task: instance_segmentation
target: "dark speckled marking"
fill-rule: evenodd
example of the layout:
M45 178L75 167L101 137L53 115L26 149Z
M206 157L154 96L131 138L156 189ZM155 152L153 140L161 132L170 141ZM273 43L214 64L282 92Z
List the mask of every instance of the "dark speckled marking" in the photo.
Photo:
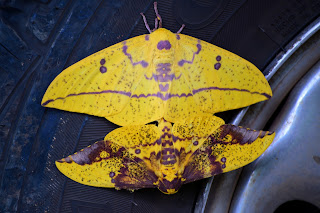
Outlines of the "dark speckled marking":
M232 136L232 140L231 144L239 144L243 145L246 144L250 144L255 141L258 137L261 138L266 137L264 136L273 134L273 132L265 131L257 131L229 124L225 124L220 127L221 131L221 132L218 138L215 137L211 137L211 140L215 143L227 144L229 143L230 145L230 142L226 142L222 140L228 135Z
M152 188L156 187L154 184L158 179L154 172L147 167L143 160L136 161L136 157L134 160L137 165L138 170L134 172L130 171L129 167L133 164L129 163L124 163L120 170L120 173L115 176L114 179L115 181L113 182L117 188L122 189L134 189L132 190L143 188ZM132 163L132 158L131 161Z
M59 161L57 162L63 162L63 160L68 163L70 163L73 161L72 160L76 163L80 165L89 164L91 164L95 162L101 161L102 159L96 160L96 158L100 156L100 153L103 151L107 151L105 152L109 153L111 152L110 148L106 146L104 141L98 141L90 146L85 148L77 153L70 156Z
M159 50L163 50L163 49L167 50L171 49L171 43L167 40L162 40L158 42L157 47Z
M211 176L222 173L223 172L222 168L222 164L218 161L216 161L216 157L210 153L212 153L212 148L211 146L207 146L204 150L197 150L197 151L193 153L193 158L190 162L185 168L184 173L183 171L182 177L186 179L186 183L205 178L204 177L203 169L202 171L200 167L199 169L199 160L201 161L210 162L211 171L210 172L210 176Z

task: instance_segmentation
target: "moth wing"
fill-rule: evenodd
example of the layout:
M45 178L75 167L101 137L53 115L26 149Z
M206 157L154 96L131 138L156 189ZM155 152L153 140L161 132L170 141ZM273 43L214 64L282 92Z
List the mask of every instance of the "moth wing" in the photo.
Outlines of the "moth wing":
M179 34L179 39L175 48L175 60L173 68L177 76L181 75L180 79L172 82L171 90L180 95L189 98L172 98L168 100L168 107L166 118L169 121L187 116L190 117L202 114L200 113L210 114L243 107L268 99L272 96L272 91L267 81L261 72L253 64L233 53L206 42L183 34Z
M75 112L84 113L97 116L104 117L119 125L127 125L135 121L131 114L138 114L142 116L138 119L145 119L143 109L139 106L144 103L137 102L132 104L128 104L131 97L135 94L135 90L142 80L146 72L153 72L148 68L150 67L151 57L149 45L145 40L145 34L114 45L89 56L82 60L72 65L63 71L52 81L45 94L42 101L43 106ZM147 81L148 85L144 87L144 93L154 93L153 89L158 88L151 84L157 84L153 81ZM120 118L116 116L110 117L116 115L124 109L124 107L131 108L126 115ZM158 117L162 116L154 112Z
M88 147L74 154L55 162L57 167L64 175L79 183L91 186L133 190L143 188L152 188L157 186L155 185L158 179L156 172L157 159L156 158L157 146L152 146L155 135L160 134L154 131L158 131L155 126L151 125L146 126L140 126L132 127L128 133L128 128L120 128L106 136L106 140L99 141ZM127 143L124 139L132 138L131 143ZM144 132L137 137L132 136L140 132ZM122 133L127 136L119 135L117 133ZM151 163L153 163L155 167L150 167ZM117 140L115 141L110 141L109 139ZM149 153L148 157L145 156ZM119 131L120 129L124 131Z
M206 138L210 136L217 129L222 125L225 124L224 120L216 116L212 115L207 115L205 116L198 116L179 121L174 124L172 130L172 134L176 136L176 137L185 138L197 137L198 138Z
M226 166L223 168L223 172L226 172L234 170L244 166L252 162L258 158L269 146L272 142L275 136L275 132L265 131L258 131L238 126L227 124L228 125L223 125L214 133L212 135L210 139L213 146L213 154L218 160Z
M179 150L183 148L186 153L196 151L207 139L214 132L222 125L225 123L224 120L216 116L210 115L205 116L199 116L191 118L186 120L180 121L174 124L172 129L172 133L176 138L181 139L175 143L175 147Z
M113 141L118 144L124 147L130 151L130 153L137 155L140 158L149 159L152 152L156 153L160 152L161 148L158 142L161 136L161 133L157 127L157 126L151 124L149 125L134 125L126 126L118 128L107 134L104 140Z
M274 139L275 133L266 131L256 131L228 124L220 127L204 142L202 146L192 153L188 161L185 165L182 176L185 180L185 183L205 178L222 173L234 170L250 163L259 157L264 152Z

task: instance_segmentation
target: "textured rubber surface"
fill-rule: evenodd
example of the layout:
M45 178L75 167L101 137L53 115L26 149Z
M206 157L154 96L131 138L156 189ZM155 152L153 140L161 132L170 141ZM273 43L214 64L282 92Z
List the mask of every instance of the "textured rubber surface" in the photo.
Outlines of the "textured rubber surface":
M185 185L177 194L168 196L155 189L145 189L134 192L120 191L83 186L68 179L55 168L54 161L74 152L102 138L117 126L104 119L85 115L44 108L40 106L41 99L50 82L65 68L85 57L99 50L134 36L147 33L139 13L144 11L151 26L154 22L153 1L147 0L110 0L106 1L96 0L44 0L32 1L13 0L0 2L0 181L0 212L164 212L192 212L199 190L202 186L201 181ZM159 1L158 7L164 23L164 27L174 32L178 30L183 22L186 26L183 33L215 44L236 53L252 62L262 70L291 38L320 14L320 2L316 0L293 1L275 0L218 0L214 1L204 0L193 1L189 0Z

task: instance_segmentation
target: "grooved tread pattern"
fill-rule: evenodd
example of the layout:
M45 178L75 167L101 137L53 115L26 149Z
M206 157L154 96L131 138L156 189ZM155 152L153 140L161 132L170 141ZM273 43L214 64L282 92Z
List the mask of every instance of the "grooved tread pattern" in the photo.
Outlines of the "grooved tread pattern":
M111 45L135 36L147 33L139 12L144 12L152 29L154 22L153 0L105 0L44 0L32 1L12 0L0 2L0 173L0 212L179 212L193 212L196 200L204 181L200 181L183 186L178 193L170 196L163 194L156 189L145 189L134 192L97 188L81 185L66 178L56 169L54 161L73 153L102 138L117 126L102 118L41 107L40 102L49 84L62 70L85 57ZM163 19L163 26L176 33L182 23L187 24L183 33L215 44L236 53L252 62L262 70L288 41L320 14L320 0L291 1L279 0L211 0L160 0L158 4L159 11Z

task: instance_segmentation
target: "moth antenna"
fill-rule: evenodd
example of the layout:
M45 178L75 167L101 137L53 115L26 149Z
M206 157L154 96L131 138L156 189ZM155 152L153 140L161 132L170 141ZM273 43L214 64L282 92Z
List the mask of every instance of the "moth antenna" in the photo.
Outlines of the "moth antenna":
M153 31L155 31L158 27L158 20L159 19L155 18L155 27Z
M183 30L185 26L185 24L182 24L181 28L178 30L176 34L182 33L180 32Z
M157 6L157 2L154 2L154 8L157 18L159 21L159 28L163 27L162 26L162 19L158 12Z
M146 27L149 32L150 34L151 32L151 31L146 19L146 18L143 13L140 13L142 16Z

